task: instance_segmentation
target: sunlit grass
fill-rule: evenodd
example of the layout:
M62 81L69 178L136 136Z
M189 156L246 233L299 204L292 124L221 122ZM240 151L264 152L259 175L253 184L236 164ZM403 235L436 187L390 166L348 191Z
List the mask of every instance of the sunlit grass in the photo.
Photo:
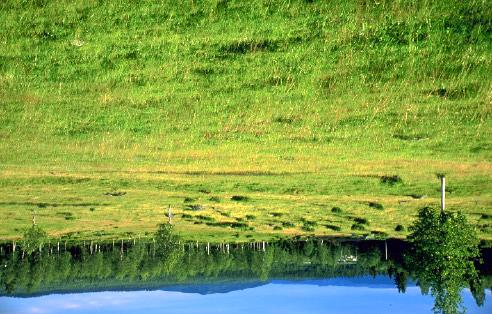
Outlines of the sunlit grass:
M393 231L398 224L408 227L419 207L439 204L435 172L446 172L449 182L448 208L464 211L479 229L482 238L491 238L491 222L478 218L491 210L492 136L492 5L486 1L277 1L183 1L178 5L166 2L38 1L3 1L0 5L0 190L1 238L18 237L29 223L33 209L51 234L90 237L98 234L109 237L144 235L165 219L167 205L174 206L176 228L189 239L267 237L274 235L323 234L346 236L380 231L402 237L406 233ZM179 215L185 212L183 199L191 196L215 222L227 222L253 214L257 219L246 223L255 229L246 231L182 220ZM370 220L365 231L352 231L353 216ZM403 183L393 186L380 183L380 176L401 176ZM303 231L301 219L318 222L312 232ZM116 190L128 193L118 198L103 194ZM233 195L248 196L248 202L231 201ZM368 206L369 201L383 204L383 211ZM74 218L67 220L56 212L72 212ZM331 213L332 206L342 207L342 214ZM270 217L272 212L285 214L280 217ZM420 200L408 195L426 195ZM325 225L341 227L338 232ZM211 191L206 196L200 189Z

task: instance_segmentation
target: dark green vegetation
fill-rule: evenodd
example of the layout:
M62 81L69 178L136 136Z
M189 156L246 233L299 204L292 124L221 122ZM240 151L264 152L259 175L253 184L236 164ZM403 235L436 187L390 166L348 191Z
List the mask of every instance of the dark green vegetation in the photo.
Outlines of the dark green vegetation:
M169 240L168 236L172 235L164 225L156 234L165 234L167 241L157 236L155 242L139 241L125 241L121 243L101 242L71 243L67 246L62 242L59 247L53 242L30 256L23 256L20 247L13 253L11 245L1 245L0 265L7 265L0 274L0 295L24 296L77 291L119 290L126 289L164 289L168 286L188 284L196 285L230 282L258 282L276 279L293 279L374 276L389 276L394 279L395 287L404 294L408 282L412 280L416 281L425 295L435 287L425 282L420 273L414 271L403 262L402 249L406 248L405 243L398 241L387 241L389 258L385 258L384 241L342 242L329 242L313 239L306 241L281 241L266 244L263 250L263 243L221 244L210 245L209 252L205 243L189 243L179 244L174 240ZM476 301L480 306L486 289L491 289L492 283L490 269L484 268L479 285L472 290ZM166 243L172 245L162 246Z
M430 291L435 299L434 313L462 313L462 298L460 293L463 288L469 287L473 290L481 285L479 277L475 268L475 263L480 256L479 243L475 230L466 220L465 215L440 211L430 208L424 208L419 211L418 220L410 227L411 233L408 237L411 246L411 250L407 257L408 264L416 274L421 286Z
M36 251L36 250L41 251L43 247L48 241L48 236L46 232L42 228L37 225L33 224L30 228L25 231L22 243L23 250L29 255Z
M231 223L252 213L257 218L247 224L256 231L239 235L239 240L311 233L351 236L352 215L370 220L366 231L353 231L359 235L381 230L392 236L404 237L407 233L394 231L396 224L410 225L418 208L438 204L438 194L434 173L445 172L450 185L448 207L452 211L462 210L482 238L492 238L492 221L480 217L490 212L492 201L492 39L492 2L479 0L309 1L228 0L222 1L124 1L28 1L6 0L0 1L0 215L0 238L19 238L32 210L38 208L39 218L50 235L78 238L142 236L152 231L170 203L176 216L189 209L216 220L210 225L175 219L176 228L186 239L217 240L238 239ZM273 229L285 221L294 225L278 230ZM301 219L318 222L316 226L305 226ZM329 212L332 207L343 208L343 212ZM283 217L270 217L271 212L283 213ZM341 226L339 232L325 225ZM219 214L230 211L230 217Z

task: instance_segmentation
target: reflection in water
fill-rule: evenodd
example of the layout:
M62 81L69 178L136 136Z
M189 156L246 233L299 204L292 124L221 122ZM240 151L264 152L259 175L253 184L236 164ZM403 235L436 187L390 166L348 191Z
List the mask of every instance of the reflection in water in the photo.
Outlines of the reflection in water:
M204 295L236 291L262 285L273 280L337 280L341 277L359 279L373 277L376 283L381 278L392 278L398 291L408 294L408 283L416 280L422 293L427 293L436 282L430 281L416 269L406 266L402 253L407 244L399 241L387 241L387 251L384 241L342 242L317 240L303 241L282 241L273 243L218 244L212 245L192 243L179 244L167 227L161 227L154 241L128 241L119 243L89 242L78 244L56 244L29 255L22 253L18 246L14 253L12 245L3 245L0 261L3 266L0 279L0 295L26 296L45 295L53 293L112 290L164 289ZM491 287L490 274L484 274L480 286L471 287L477 303L482 305L485 294L484 287ZM371 280L365 280L363 286L371 286Z
M460 213L455 214L428 208L420 209L418 218L411 228L412 233L408 238L411 245L407 255L407 264L422 288L426 293L430 291L435 300L434 313L457 313L465 311L460 293L465 287L470 287L478 305L482 305L484 297L483 288L474 264L480 254L478 247L479 241L472 226L467 223L465 216Z

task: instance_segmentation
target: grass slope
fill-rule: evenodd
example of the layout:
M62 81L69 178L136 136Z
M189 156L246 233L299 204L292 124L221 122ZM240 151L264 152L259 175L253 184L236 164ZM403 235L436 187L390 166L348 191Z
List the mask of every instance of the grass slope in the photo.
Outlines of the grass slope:
M492 2L479 0L463 1L299 1L236 0L182 1L89 1L5 0L0 3L0 214L0 238L19 237L36 209L39 221L53 235L71 234L76 237L135 235L152 231L164 217L168 203L174 207L176 226L188 239L241 239L299 234L363 234L373 231L402 237L406 233L393 231L397 224L410 225L418 207L438 204L436 172L446 172L449 184L448 209L464 211L477 226L482 238L492 238L492 174ZM382 177L397 175L402 179L394 184ZM233 195L248 196L246 200L231 200ZM120 196L105 195L114 192L126 192ZM342 212L332 212L331 207L340 207ZM355 218L368 220L360 225Z

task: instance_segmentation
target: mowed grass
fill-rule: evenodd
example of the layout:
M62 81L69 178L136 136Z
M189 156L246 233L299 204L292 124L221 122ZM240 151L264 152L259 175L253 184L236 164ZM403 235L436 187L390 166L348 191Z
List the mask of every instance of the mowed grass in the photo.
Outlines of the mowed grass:
M215 241L271 238L276 236L377 234L404 237L420 206L439 206L437 173L446 173L449 186L448 209L465 212L483 238L492 238L492 177L492 4L487 1L320 1L183 1L178 5L166 2L37 1L3 1L0 5L0 215L0 238L19 238L36 210L37 219L52 235L82 238L146 236L152 232L158 222L166 221L167 205L172 205L176 227L186 239ZM394 184L384 178L394 176L402 179ZM400 223L406 231L394 231Z

